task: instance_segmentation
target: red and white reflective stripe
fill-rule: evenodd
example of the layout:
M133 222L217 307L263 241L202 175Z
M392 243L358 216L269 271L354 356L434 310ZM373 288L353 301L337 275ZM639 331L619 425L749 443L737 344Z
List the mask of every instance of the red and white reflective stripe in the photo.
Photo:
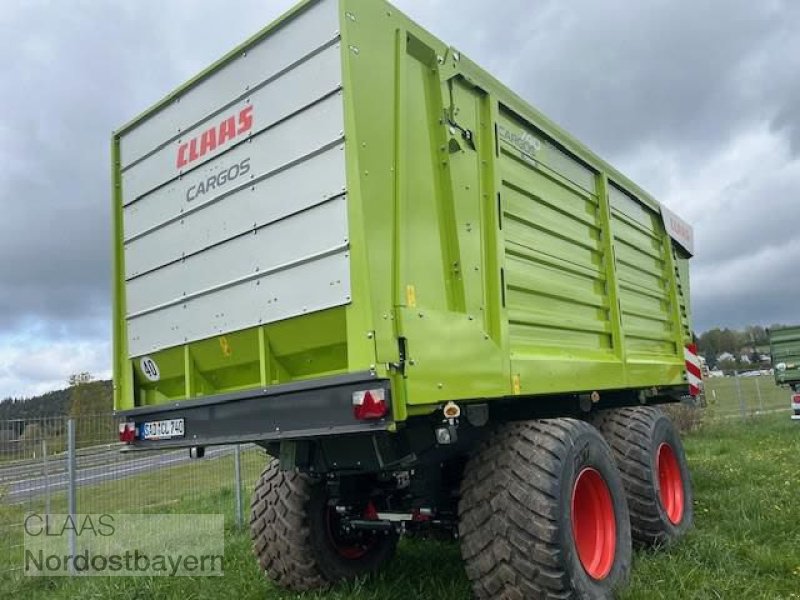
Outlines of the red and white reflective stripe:
M687 344L684 350L685 363L687 374L687 380L689 384L689 391L692 396L697 396L701 394L702 380L702 375L700 359L697 353L697 348L695 344Z

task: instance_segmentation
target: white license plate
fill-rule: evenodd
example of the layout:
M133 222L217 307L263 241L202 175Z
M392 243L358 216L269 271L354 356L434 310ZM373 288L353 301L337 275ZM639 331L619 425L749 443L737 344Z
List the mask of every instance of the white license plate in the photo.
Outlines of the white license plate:
M185 435L184 424L184 418L149 422L145 422L142 427L142 439L149 440L161 440L182 437Z

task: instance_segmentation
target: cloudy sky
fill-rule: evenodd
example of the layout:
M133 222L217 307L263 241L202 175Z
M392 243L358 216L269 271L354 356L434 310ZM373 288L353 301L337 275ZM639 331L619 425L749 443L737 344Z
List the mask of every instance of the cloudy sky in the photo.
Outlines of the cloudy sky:
M696 329L800 321L800 277L796 277L800 256L800 3L789 0L658 0L632 1L556 0L397 0L397 5L431 31L465 52L696 226L692 287ZM70 374L81 370L108 377L110 366L109 133L291 6L291 0L50 0L0 0L0 397L27 395L62 386Z

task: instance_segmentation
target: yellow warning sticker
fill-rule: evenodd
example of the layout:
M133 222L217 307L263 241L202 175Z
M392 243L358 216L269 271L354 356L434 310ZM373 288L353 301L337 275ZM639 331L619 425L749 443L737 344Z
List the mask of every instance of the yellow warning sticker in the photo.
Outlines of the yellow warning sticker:
M512 387L514 395L521 395L521 380L519 374L515 374L512 379Z
M406 285L406 303L408 308L416 308L417 303L416 300L416 290L414 285Z
M221 350L224 356L229 357L232 355L232 349L228 340L226 336L219 337L219 342Z

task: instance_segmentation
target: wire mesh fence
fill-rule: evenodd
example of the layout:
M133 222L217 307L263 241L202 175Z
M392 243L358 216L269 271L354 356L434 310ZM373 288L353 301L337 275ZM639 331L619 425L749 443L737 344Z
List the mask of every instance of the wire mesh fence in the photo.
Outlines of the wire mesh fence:
M709 378L704 381L705 399L704 418L708 420L731 419L741 419L768 413L790 411L790 389L776 385L772 375L766 374L748 374Z
M245 526L250 493L267 460L264 450L252 444L209 447L202 459L192 459L186 449L149 452L129 452L117 440L117 419L110 414L77 416L71 421L66 417L0 421L0 573L20 571L23 564L23 521L26 514L97 514L104 513L133 514L152 513L223 514L228 528ZM789 391L774 385L771 376L740 377L708 378L705 383L705 402L697 407L683 407L674 417L692 421L682 429L695 429L703 422L751 418L758 415L789 410ZM70 427L74 428L74 445L70 444Z
M207 449L204 458L191 458L187 449L146 452L130 452L113 439L117 436L117 420L110 414L81 416L72 420L74 429L74 447L69 447L69 418L27 419L23 421L0 421L0 573L19 571L23 564L23 522L26 514L99 514L103 513L134 514L151 513L224 514L227 527L241 527L246 523L250 492L267 460L264 450L252 444L220 446Z

